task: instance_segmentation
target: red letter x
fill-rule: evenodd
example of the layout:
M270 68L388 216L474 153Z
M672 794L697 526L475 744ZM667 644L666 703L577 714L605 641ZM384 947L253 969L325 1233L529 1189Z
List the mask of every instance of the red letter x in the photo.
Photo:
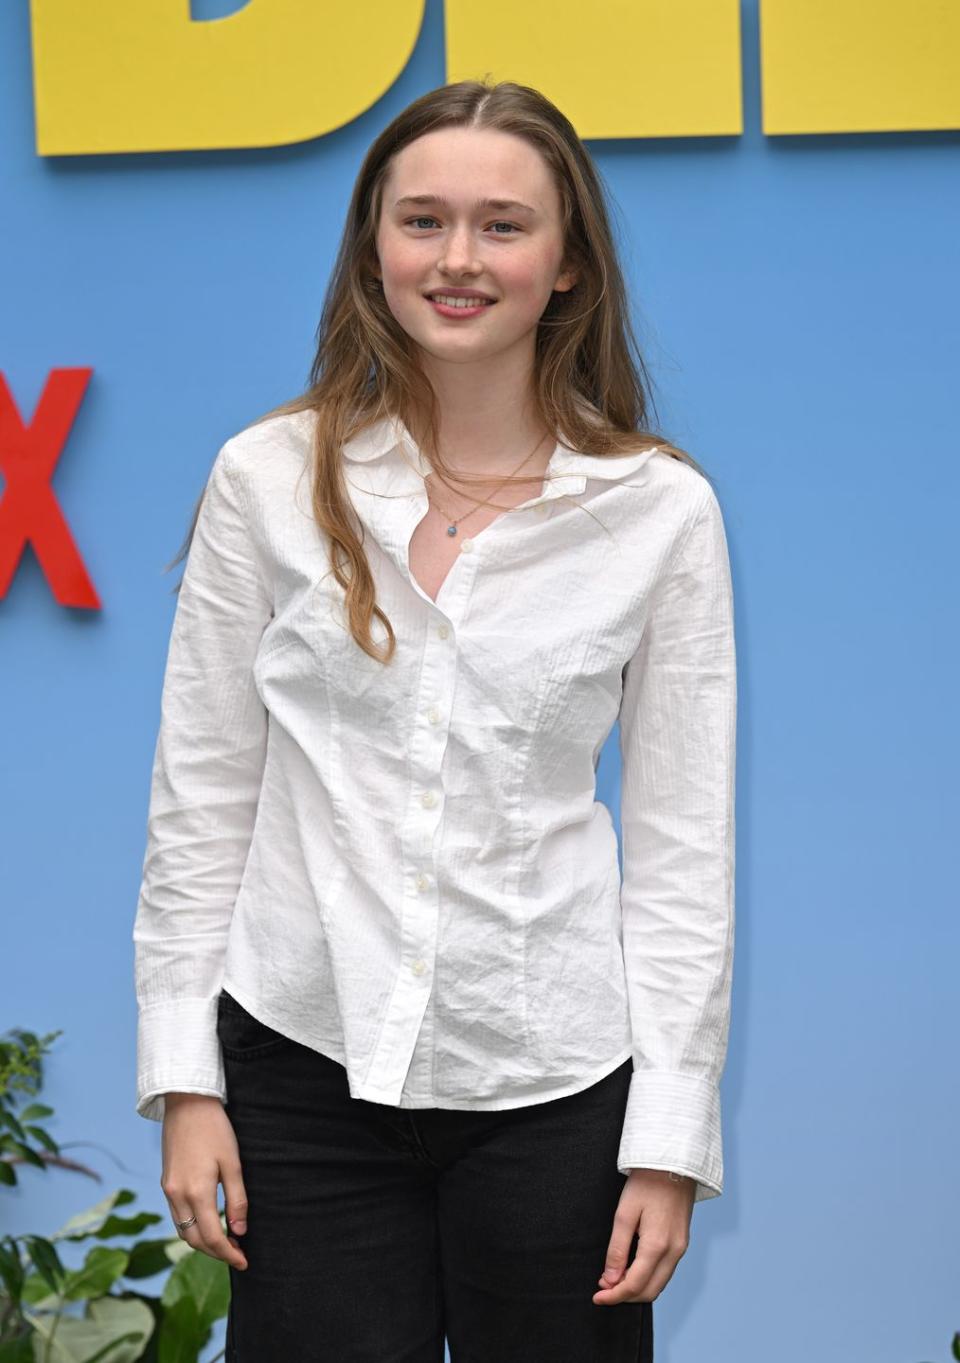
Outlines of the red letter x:
M0 469L7 482L0 503L0 599L6 594L26 544L30 541L57 602L63 605L98 608L101 604L49 482L90 379L92 368L52 369L29 428L24 424L2 373L0 377Z

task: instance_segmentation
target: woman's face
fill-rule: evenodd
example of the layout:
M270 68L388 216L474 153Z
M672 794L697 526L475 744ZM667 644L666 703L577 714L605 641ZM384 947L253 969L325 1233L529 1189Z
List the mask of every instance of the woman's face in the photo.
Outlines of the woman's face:
M564 269L559 196L545 160L524 138L492 129L440 128L408 144L393 158L385 182L376 244L385 300L396 320L421 349L438 360L460 362L484 359L519 345L532 347L538 322L554 291L572 288L576 275ZM466 289L494 300L479 311L445 312L428 297L451 289ZM485 204L481 200L515 202Z

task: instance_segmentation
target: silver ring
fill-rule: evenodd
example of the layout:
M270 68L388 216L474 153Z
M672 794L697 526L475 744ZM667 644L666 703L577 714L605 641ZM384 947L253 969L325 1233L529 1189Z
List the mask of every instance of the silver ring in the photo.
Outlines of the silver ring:
M197 1219L196 1215L193 1216L187 1220L175 1222L175 1226L179 1232L191 1226Z

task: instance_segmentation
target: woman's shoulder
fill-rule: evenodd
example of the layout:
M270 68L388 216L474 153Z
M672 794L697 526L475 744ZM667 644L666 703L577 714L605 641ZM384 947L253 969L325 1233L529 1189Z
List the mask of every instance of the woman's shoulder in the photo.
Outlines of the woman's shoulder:
M674 447L660 445L656 449L651 457L651 472L662 484L700 506L713 491L707 473L682 452L675 452Z
M311 451L316 415L312 409L272 412L252 422L229 437L219 451L218 460L222 460L231 476L241 483L247 495L266 495L272 487L288 485L291 479L298 477L307 465Z
M687 452L666 439L649 432L638 431L623 440L624 448L618 453L593 453L567 445L569 467L589 477L628 486L655 485L675 496L685 497L694 502L701 502L709 485L705 472ZM580 402L580 411L588 426L602 424L601 414L589 404Z
M564 467L598 481L613 483L625 489L645 488L648 493L678 501L690 506L701 506L712 490L705 472L668 444L638 437L636 447L614 454L576 453L568 456Z

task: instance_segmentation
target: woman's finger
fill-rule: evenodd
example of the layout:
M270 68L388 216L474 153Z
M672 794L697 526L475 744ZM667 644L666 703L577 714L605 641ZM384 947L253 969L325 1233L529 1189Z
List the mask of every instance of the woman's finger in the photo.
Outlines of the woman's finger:
M647 1245L644 1253L640 1253L641 1245L634 1260L619 1283L609 1288L602 1288L593 1294L593 1303L601 1305L613 1305L630 1301L655 1301L673 1275L681 1255L669 1247L655 1247Z
M223 1186L226 1206L225 1212L229 1230L240 1236L246 1232L248 1204L240 1165L238 1161L227 1166L221 1166L221 1181Z
M611 1287L622 1279L627 1269L630 1249L637 1227L636 1217L619 1209L613 1223L613 1228L606 1252L604 1268L600 1282L600 1287Z
M168 1205L177 1235L193 1248L202 1248L198 1231L198 1221L193 1221L190 1226L181 1229L178 1223L191 1220L194 1214L192 1210L182 1205L178 1206L168 1199Z
M241 1249L229 1240L224 1230L217 1207L215 1195L204 1200L197 1211L200 1236L200 1247L212 1257L218 1258L239 1269L247 1268L247 1260Z

